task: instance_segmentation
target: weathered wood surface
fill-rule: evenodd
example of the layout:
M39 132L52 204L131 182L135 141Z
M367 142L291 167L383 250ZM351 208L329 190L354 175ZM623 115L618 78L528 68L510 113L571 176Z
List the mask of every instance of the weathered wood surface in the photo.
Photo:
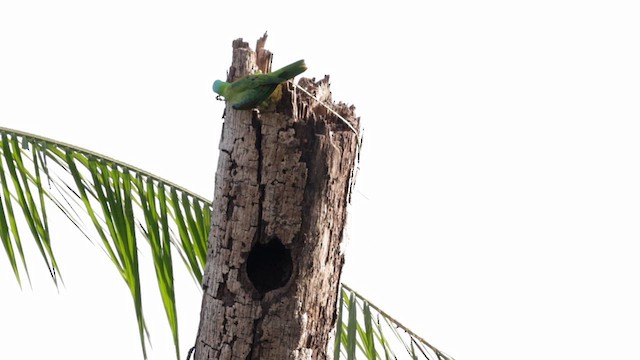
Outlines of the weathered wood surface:
M282 97L273 111L263 112L226 108L215 185L214 207L203 287L204 291L199 332L196 345L195 359L327 359L327 345L336 317L336 304L341 270L344 260L340 248L357 157L357 136L338 118L308 96L295 89L290 81L283 88ZM229 82L254 71L259 63L265 72L273 57L264 47L264 39L259 40L255 53L240 39L234 41L232 66L229 72ZM302 78L299 84L327 103L359 130L359 119L355 117L354 107L332 103L327 77L318 82Z

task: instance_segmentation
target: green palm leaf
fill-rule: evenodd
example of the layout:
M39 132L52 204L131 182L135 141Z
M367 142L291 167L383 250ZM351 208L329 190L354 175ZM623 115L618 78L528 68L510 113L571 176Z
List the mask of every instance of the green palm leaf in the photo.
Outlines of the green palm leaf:
M150 246L159 289L174 341L177 359L179 358L178 325L173 277L172 243L197 281L201 280L206 258L206 236L209 226L210 202L176 185L131 166L86 150L23 132L0 128L0 180L2 188L2 198L0 202L0 238L16 278L21 283L21 271L28 275L28 269L18 228L20 220L26 222L55 283L61 278L49 235L45 204L46 198L65 214L86 236L98 239L129 289L134 305L143 353L146 359L146 341L148 334L143 314L138 252L140 248L138 238L141 234ZM88 235L89 229L85 229L83 217L93 225L93 236ZM16 212L17 208L23 211L20 218ZM85 210L79 213L78 208Z
M22 284L22 271L29 280L29 274L19 230L21 221L26 223L55 284L62 282L49 231L45 203L52 202L87 238L97 239L129 288L134 305L143 355L146 359L146 342L149 336L143 314L140 274L138 255L140 250L139 235L143 236L149 244L159 289L176 350L176 358L180 358L172 252L176 251L199 286L201 282L206 261L206 253L212 205L210 201L168 181L132 166L87 150L35 135L0 127L0 240L18 283ZM413 358L446 360L451 359L401 325L343 283L340 296L333 358L355 359L362 355L367 359L396 359L395 349L401 349Z
M342 294L341 315L347 310L350 326L353 321L356 332L353 339L343 336L341 346L347 349L353 346L352 343L356 343L361 355L367 359L384 359L395 359L399 358L396 354L399 350L392 350L402 348L411 359L444 360L453 360L453 358L439 350L380 309L365 298L346 285L342 284ZM383 352L376 351L375 347L382 348ZM337 320L343 323L342 319Z

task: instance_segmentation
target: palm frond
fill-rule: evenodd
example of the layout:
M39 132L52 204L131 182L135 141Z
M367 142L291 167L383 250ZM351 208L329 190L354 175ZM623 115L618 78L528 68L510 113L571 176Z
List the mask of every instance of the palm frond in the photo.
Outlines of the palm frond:
M363 358L369 360L386 359L403 359L407 356L412 359L443 360L452 360L454 359L438 349L394 319L355 291L342 283L337 325L334 348L334 360L339 358L343 353L349 359ZM343 319L346 315L347 321L346 325ZM402 357L395 354L407 354Z
M174 341L177 359L179 357L178 324L173 277L172 244L199 285L206 260L206 247L211 205L209 201L165 180L134 167L87 150L31 134L0 127L0 180L2 188L2 198L0 202L0 238L18 283L22 283L21 270L28 276L28 268L18 227L20 222L26 222L54 282L61 280L60 273L54 254L48 226L45 199L51 201L86 237L97 238L125 282L133 299L142 349L145 359L148 334L143 314L141 286L138 256L140 234L146 239L150 247L159 289ZM93 236L89 235L85 222L93 225Z
M63 283L54 254L45 204L49 201L65 215L87 238L97 240L118 271L130 291L134 304L142 350L145 359L148 334L143 314L141 286L138 254L140 250L139 235L143 236L150 248L159 290L171 330L177 357L179 360L178 323L175 294L172 249L177 252L198 285L201 283L204 271L212 205L210 201L179 186L135 167L88 150L28 133L0 127L0 239L17 281L22 284L22 271L29 280L27 263L19 230L20 223L26 223L55 284ZM444 360L451 359L403 326L343 283L340 296L333 358L397 359L396 353L403 353L415 359Z

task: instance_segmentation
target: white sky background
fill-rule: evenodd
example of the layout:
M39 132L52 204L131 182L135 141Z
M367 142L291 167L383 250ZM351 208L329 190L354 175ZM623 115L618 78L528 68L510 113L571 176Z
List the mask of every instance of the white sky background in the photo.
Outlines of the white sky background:
M231 42L241 36L254 47L256 39L268 30L267 48L274 52L274 69L304 57L310 69L303 75L319 78L330 73L334 99L355 104L364 128L364 146L348 224L344 281L440 349L459 359L640 359L640 246L640 5L633 1L432 1L423 3L401 0L382 6L355 6L346 1L275 3L119 1L28 1L0 3L0 126L31 132L94 150L152 172L211 198L224 103L216 101L210 86L215 79L224 79L231 60ZM33 245L29 251L33 288L18 289L3 252L0 256L0 359L141 359L131 295L106 256L64 223L56 222L52 233L66 285L57 293ZM175 359L152 268L146 265L145 307L153 346L149 359ZM194 342L199 318L200 291L184 273L177 274L182 357Z

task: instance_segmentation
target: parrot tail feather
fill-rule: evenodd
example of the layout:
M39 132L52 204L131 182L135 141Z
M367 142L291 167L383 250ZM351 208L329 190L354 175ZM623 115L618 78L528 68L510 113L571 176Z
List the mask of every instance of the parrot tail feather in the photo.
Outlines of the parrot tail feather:
M282 68L275 71L270 74L276 76L284 81L293 78L298 75L307 70L307 67L304 60L299 60Z

